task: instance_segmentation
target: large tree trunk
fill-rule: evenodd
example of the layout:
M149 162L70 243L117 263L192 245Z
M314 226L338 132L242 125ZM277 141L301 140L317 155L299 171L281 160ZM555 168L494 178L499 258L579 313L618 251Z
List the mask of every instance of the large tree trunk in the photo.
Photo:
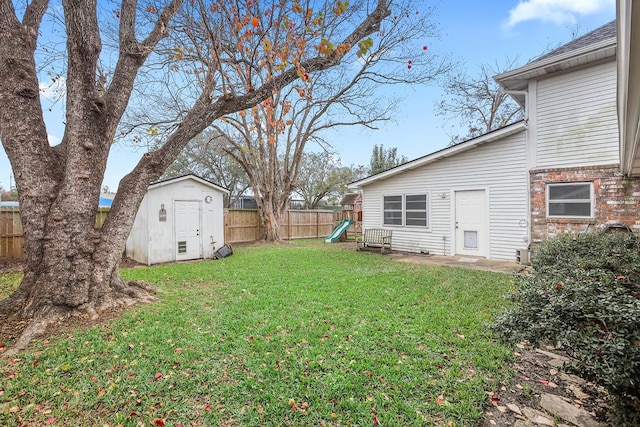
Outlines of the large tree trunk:
M149 287L139 282L129 283L118 275L118 262L114 262L113 258L95 247L94 237L87 236L63 241L48 240L45 245L43 263L34 267L31 262L27 262L23 279L18 290L0 304L0 315L13 316L15 320L27 320L27 327L5 356L12 354L22 349L34 338L45 332L47 326L54 321L62 321L72 315L87 315L94 320L103 311L120 306L154 300Z
M287 209L287 203L280 200L269 197L263 198L258 202L259 209L261 213L263 225L265 230L265 240L272 242L282 242L283 240L280 234L280 228L286 215ZM284 196L289 196L287 195L279 195L281 200Z
M102 46L97 11L97 0L62 0L67 41L66 112L64 136L60 145L50 147L40 100L35 51L41 23L48 6L48 0L27 1L21 22L17 17L12 0L0 0L0 139L12 166L19 195L21 220L24 229L26 260L23 280L15 293L0 303L0 319L15 316L31 321L11 350L3 353L4 357L21 349L35 336L41 334L49 323L67 315L82 313L96 317L101 311L120 305L153 299L149 288L139 283L128 283L118 275L118 267L126 240L149 183L159 178L188 142L218 118L256 105L296 80L300 71L294 66L241 93L223 90L211 72L198 85L202 93L160 148L144 155L135 168L121 180L110 212L101 229L95 228L95 217L107 160L117 127L127 107L139 69L169 31L169 22L182 6L182 0L169 0L142 42L136 38L137 0L122 0L119 13L119 54L109 82L104 82L97 66ZM389 2L378 0L378 6L343 42L351 47L364 37L378 30L382 19L389 15ZM304 60L300 66L309 72L326 69L340 63L346 51ZM286 198L270 202L272 216L269 237L280 241L277 225L286 209Z

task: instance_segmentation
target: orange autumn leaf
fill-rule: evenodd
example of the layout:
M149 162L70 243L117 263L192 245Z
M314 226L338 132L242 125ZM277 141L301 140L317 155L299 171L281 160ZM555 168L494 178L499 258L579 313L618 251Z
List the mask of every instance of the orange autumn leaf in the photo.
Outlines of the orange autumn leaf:
M443 395L439 395L435 400L435 402L439 405L444 405L446 402Z
M154 418L151 422L152 426L157 427L164 427L165 425L165 420L160 418Z
M258 27L259 23L259 21L257 17L253 17L251 23L253 27Z

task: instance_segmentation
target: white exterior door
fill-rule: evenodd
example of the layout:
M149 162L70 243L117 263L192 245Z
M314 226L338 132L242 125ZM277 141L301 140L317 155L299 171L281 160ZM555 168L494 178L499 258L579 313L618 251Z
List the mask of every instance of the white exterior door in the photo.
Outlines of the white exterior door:
M477 256L482 257L486 256L486 249L488 245L488 239L486 215L486 202L484 190L473 190L469 191L455 191L455 242L456 254Z
M175 208L175 260L188 260L201 258L201 228L200 201L175 201L174 210Z

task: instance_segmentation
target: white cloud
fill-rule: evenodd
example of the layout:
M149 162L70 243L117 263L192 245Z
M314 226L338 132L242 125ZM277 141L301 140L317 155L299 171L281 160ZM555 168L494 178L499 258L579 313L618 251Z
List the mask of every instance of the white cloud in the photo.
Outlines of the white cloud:
M66 91L66 80L62 77L58 77L53 79L48 82L40 82L39 84L40 96L50 101L56 101L61 99L65 97Z
M54 146L58 145L61 141L61 138L57 136L50 134L48 134L48 141L50 146Z
M615 0L528 0L524 1L520 1L516 7L510 10L508 19L506 23L506 27L512 27L521 22L533 20L539 20L556 24L573 23L577 22L577 16L592 15L615 7Z

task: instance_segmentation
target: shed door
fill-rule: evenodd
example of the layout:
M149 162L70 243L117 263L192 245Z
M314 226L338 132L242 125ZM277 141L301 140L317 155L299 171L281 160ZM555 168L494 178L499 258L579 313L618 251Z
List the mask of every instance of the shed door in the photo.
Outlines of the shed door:
M188 260L201 258L201 238L200 234L201 226L200 201L176 201L174 206L175 212L175 260Z
M473 190L471 191L455 191L455 241L456 253L462 255L486 256L487 240L488 235L487 231L485 201L485 190Z

